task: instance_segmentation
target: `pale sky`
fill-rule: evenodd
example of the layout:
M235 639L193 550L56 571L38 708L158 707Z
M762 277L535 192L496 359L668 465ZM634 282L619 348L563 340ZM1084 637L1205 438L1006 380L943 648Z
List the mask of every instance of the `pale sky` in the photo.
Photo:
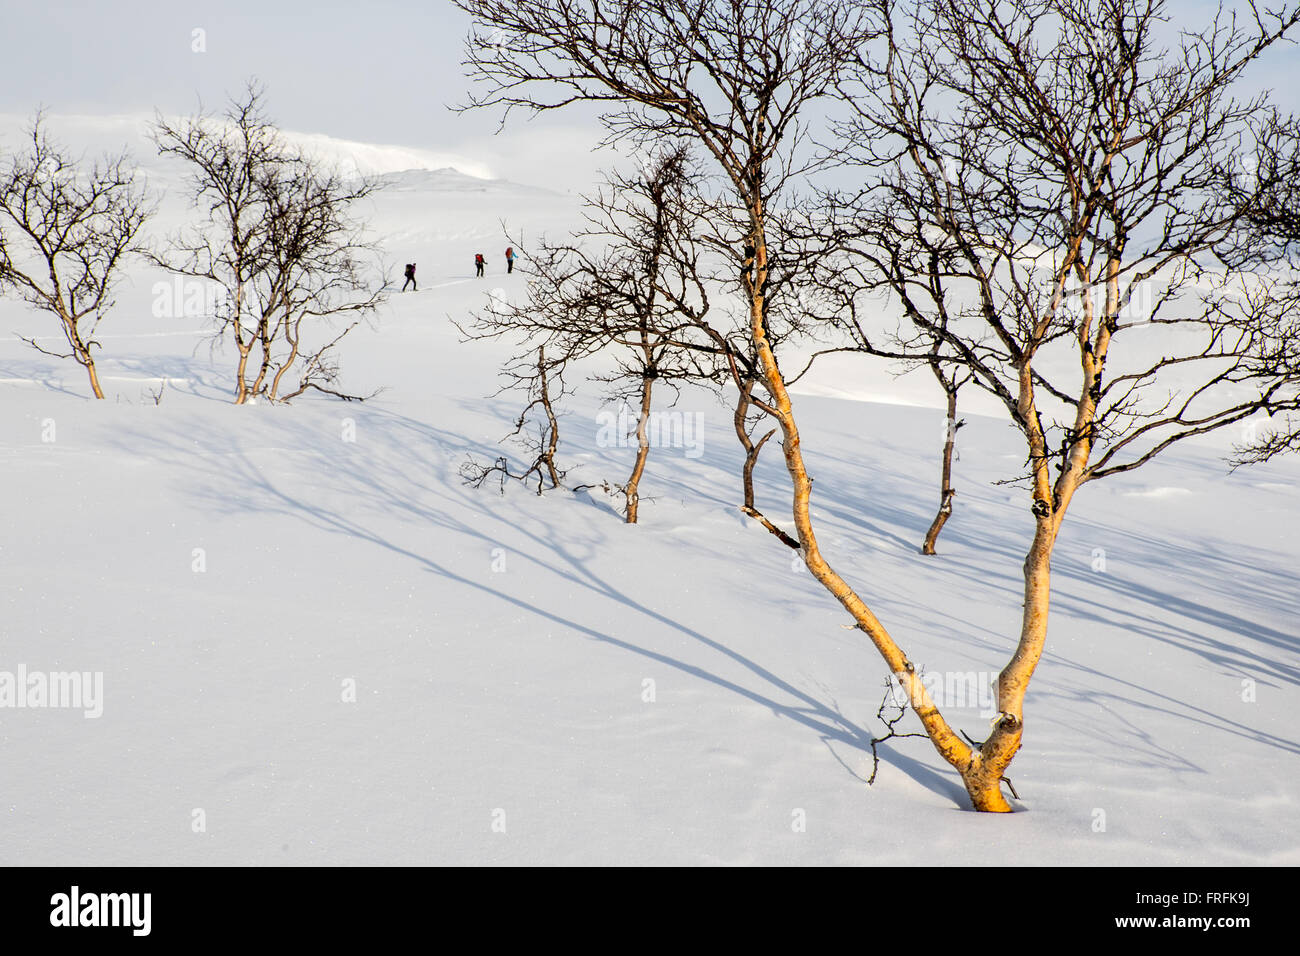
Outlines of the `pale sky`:
M470 21L446 0L202 0L52 0L47 4L16 0L0 0L0 113L28 115L40 104L54 114L190 113L202 98L206 107L219 107L254 74L267 84L267 102L274 121L288 130L323 133L341 139L421 148L464 155L502 177L555 188L586 187L602 162L590 153L601 134L588 115L544 117L528 124L514 120L506 133L494 137L499 117L482 112L455 114L446 107L464 101L469 87L459 64ZM194 29L203 29L206 52L192 51Z
M463 156L505 178L560 189L585 189L609 156L591 152L600 135L591 112L546 116L525 124L517 117L505 135L493 137L498 117L486 113L454 114L446 106L464 101L469 87L459 65L469 20L447 0L263 0L0 0L0 113L29 114L39 104L56 114L189 113L201 97L209 107L220 106L254 74L267 84L270 113L283 128L357 141L422 148ZM1300 49L1292 44L1274 51L1246 77L1241 93L1272 86L1280 106L1300 109ZM1170 12L1187 15L1187 27L1207 16L1206 0L1171 2ZM205 30L206 52L192 51L194 29Z
M335 0L57 0L47 4L1 0L4 57L0 61L0 102L6 112L27 110L39 99L59 112L183 111L193 106L197 93L215 101L251 73L265 79L282 122L357 140L390 140L397 136L437 135L420 129L448 123L445 104L460 100L466 88L458 63L468 20L447 1ZM206 31L206 53L192 52L192 30ZM487 117L463 118L458 125L490 129Z

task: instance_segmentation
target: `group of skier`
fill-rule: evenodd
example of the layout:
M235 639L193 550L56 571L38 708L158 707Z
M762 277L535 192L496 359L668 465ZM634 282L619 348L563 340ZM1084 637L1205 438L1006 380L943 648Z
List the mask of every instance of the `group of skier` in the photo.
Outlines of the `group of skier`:
M405 267L405 282L401 291L405 292L408 286L418 292L418 285L416 281L416 263L407 263ZM486 259L482 253L477 253L474 260L475 264L476 277L485 277ZM514 263L517 257L512 247L508 247L505 252L505 258L508 274L512 274Z
M476 275L482 278L485 274L486 258L480 253L475 256ZM516 256L512 247L508 247L505 252L505 258L508 274L513 273L513 267Z

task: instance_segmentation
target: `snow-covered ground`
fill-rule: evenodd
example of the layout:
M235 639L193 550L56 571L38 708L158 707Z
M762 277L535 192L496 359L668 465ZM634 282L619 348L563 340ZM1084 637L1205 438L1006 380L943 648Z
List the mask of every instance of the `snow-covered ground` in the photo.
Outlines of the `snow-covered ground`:
M230 405L231 352L210 353L200 320L153 317L155 272L136 265L100 335L106 402L92 402L80 368L36 353L9 333L56 335L55 327L11 298L0 302L0 672L102 672L101 716L70 709L0 707L0 864L706 863L883 864L1299 864L1300 672L1300 509L1296 460L1228 474L1220 458L1235 434L1180 448L1138 473L1084 488L1057 549L1050 645L1028 697L1026 743L1011 772L1026 811L1009 817L969 813L959 779L921 738L886 743L877 784L866 786L886 671L877 654L783 546L737 511L739 457L728 410L703 393L683 396L684 446L652 451L639 526L626 527L605 495L466 488L457 471L466 457L495 458L519 408L517 397L494 395L504 345L462 342L454 324L495 295L519 295L523 279L504 274L505 236L559 235L578 218L573 196L427 169L395 172L370 211L391 263L418 262L421 292L395 295L372 327L355 331L341 351L346 387L385 392L360 406L312 396L285 407ZM1032 519L1018 491L998 485L1024 458L1016 437L1000 419L968 416L955 476L959 503L934 559L916 553L935 506L942 415L923 376L897 381L866 364L835 363L797 397L824 550L914 658L958 689L985 686L1013 646L1020 612L1020 562ZM561 458L575 481L621 480L633 453L601 441L602 394L591 385L565 405ZM785 513L785 475L772 449L759 466L759 507ZM958 727L981 739L989 718L978 695L946 710ZM489 277L473 278L472 255L488 255ZM182 214L173 197L162 221Z

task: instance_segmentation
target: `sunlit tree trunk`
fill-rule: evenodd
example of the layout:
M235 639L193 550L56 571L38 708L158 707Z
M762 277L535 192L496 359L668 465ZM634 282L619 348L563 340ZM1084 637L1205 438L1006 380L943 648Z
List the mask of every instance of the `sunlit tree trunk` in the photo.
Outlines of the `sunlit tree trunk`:
M83 340L76 320L70 317L60 304L59 311L64 327L66 337L72 349L75 360L87 370L90 387L96 399L105 399L99 380L95 363L88 344Z

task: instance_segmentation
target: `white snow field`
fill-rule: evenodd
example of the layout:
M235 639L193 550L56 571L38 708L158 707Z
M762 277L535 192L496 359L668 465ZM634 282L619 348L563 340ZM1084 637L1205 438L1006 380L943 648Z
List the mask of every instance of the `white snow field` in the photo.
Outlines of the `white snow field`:
M506 345L463 342L454 325L493 294L519 295L523 278L504 275L502 219L514 235L561 234L578 219L577 198L433 168L395 173L369 213L393 265L417 261L420 292L402 294L342 344L344 387L385 392L363 405L307 396L289 406L231 405L232 351L210 353L202 319L153 317L155 271L135 263L100 333L105 402L93 401L80 368L37 353L12 334L55 336L58 328L11 297L0 302L0 674L78 672L103 675L94 708L0 707L0 865L269 864L1300 864L1300 626L1300 508L1295 460L1229 474L1221 459L1237 432L1183 447L1134 474L1087 486L1073 505L1056 557L1050 642L1027 699L1025 745L1010 772L1024 812L1002 817L970 812L959 780L923 738L887 742L876 785L866 785L887 668L849 619L773 537L738 512L740 458L727 409L705 394L683 395L683 446L652 451L639 526L626 526L605 494L466 488L457 472L467 455L495 459L520 407L518 396L493 394ZM992 483L1016 472L1024 452L1003 420L966 413L956 468L957 508L932 559L917 552L936 503L942 414L925 378L895 380L876 366L840 361L796 397L825 551L914 659L957 691L984 687L1006 660L1019 626L1021 557L1032 520L1022 492ZM566 403L560 457L574 483L623 479L632 449L601 446L602 392L591 384ZM758 505L777 520L789 506L776 447L759 464ZM950 720L978 740L988 731L987 703L974 691L946 709ZM174 189L174 176L134 143L157 183ZM487 254L489 277L473 279L472 255ZM173 194L159 223L187 215Z

